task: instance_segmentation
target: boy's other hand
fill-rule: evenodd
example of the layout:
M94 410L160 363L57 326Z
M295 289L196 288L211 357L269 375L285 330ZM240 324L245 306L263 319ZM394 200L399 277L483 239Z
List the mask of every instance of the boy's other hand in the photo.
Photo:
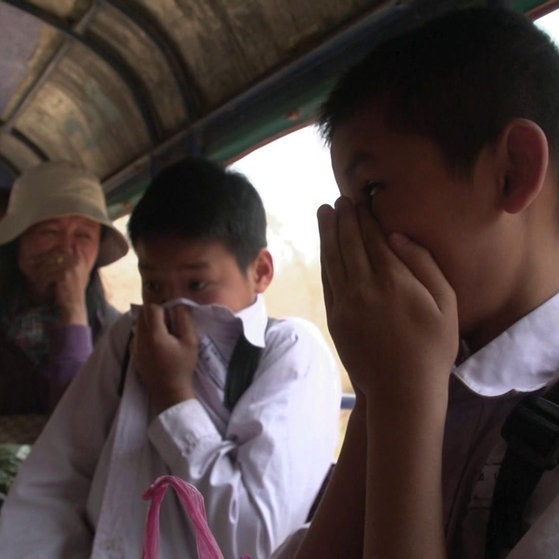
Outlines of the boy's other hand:
M329 329L341 359L355 387L364 393L368 401L381 408L393 407L400 409L413 403L424 406L437 401L445 403L450 371L458 350L458 324L455 294L429 253L423 248L403 236L393 235L389 244L368 208L356 206L347 198L342 197L336 202L335 209L325 205L318 209L318 217L321 241L321 260L325 302Z
M156 411L159 413L172 406L185 400L195 398L193 387L193 378L198 356L199 341L188 309L180 304L170 311L174 313L175 334L171 334L166 324L164 307L152 304L144 304L138 314L132 353L137 371L153 400Z

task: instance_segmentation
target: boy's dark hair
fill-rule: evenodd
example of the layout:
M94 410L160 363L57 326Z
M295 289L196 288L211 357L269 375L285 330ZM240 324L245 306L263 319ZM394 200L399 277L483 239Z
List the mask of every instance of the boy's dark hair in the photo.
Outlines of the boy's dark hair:
M449 12L407 32L382 42L363 60L343 75L320 110L319 123L324 138L330 143L338 125L366 106L379 103L386 117L387 125L396 132L422 134L436 142L442 150L451 169L468 174L483 146L496 139L505 126L514 118L525 118L536 122L547 136L553 160L557 163L559 139L559 54L551 39L523 15L501 8L474 7Z
M243 273L266 245L266 213L261 199L255 188L244 175L224 168L218 164L202 158L186 158L166 168L157 174L135 207L128 222L128 233L134 248L140 240L163 235L175 235L192 240L208 240L221 242L235 257Z

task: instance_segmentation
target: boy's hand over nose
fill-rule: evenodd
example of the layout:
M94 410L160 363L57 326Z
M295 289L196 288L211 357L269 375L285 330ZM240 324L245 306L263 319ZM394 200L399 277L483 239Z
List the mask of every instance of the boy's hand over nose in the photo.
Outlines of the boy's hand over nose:
M399 235L392 235L388 243L368 208L356 206L347 198L342 197L336 202L335 209L323 205L318 212L323 283L328 325L340 357L356 389L364 393L368 401L381 409L404 409L412 403L423 407L438 401L445 405L449 374L458 350L458 324L455 294L429 253L411 240Z
M175 334L170 333L165 321L165 313L162 306L151 304L144 304L138 314L133 350L133 356L137 370L149 393L153 400L156 411L159 413L176 404L188 399L195 398L193 387L193 378L198 356L199 341L188 309L182 305L178 305L171 311L175 313Z

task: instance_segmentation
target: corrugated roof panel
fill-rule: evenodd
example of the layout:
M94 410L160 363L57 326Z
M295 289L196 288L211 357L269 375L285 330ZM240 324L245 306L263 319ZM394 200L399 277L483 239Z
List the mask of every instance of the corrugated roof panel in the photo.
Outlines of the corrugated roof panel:
M150 144L142 117L130 96L128 89L117 74L94 54L79 45L74 45L53 71L17 124L19 130L36 143L43 146L49 159L67 158L81 162L101 177L108 176L125 161L129 161L149 148Z
M57 32L41 23L38 19L15 9L12 6L0 3L0 47L2 54L0 58L0 74L2 78L0 85L0 115L3 122L7 120L20 102L23 96L32 85L62 42L62 38Z
M40 163L41 159L28 147L13 136L7 135L0 135L0 153L20 172L24 169L31 167Z
M157 2L142 0L144 5L168 32L196 79L205 101L205 107L213 107L246 89L247 84L253 84L260 78L327 36L331 28L357 12L382 2L366 0L322 0L318 2L302 2L298 0L227 0L161 0Z
M49 12L58 17L71 23L77 18L89 7L92 2L89 0L34 0L29 3Z
M88 28L88 34L101 40L115 51L119 53L131 68L135 69L138 79L142 81L150 95L151 101L161 121L163 130L166 134L176 131L186 123L186 112L176 78L165 56L154 40L128 17L122 12L110 6L102 6L97 13ZM128 6L129 12L133 12L133 6Z

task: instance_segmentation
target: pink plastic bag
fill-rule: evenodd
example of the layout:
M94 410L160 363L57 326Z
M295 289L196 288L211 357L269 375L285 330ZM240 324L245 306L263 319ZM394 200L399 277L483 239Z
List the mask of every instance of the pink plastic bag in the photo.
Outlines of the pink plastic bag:
M159 559L159 541L160 537L159 522L160 507L168 487L172 486L177 493L185 511L194 525L197 548L199 559L223 559L223 556L213 535L208 527L204 504L203 496L194 486L175 476L162 476L157 478L143 495L143 500L151 500L147 518L144 544L143 559ZM248 556L240 559L250 559Z

